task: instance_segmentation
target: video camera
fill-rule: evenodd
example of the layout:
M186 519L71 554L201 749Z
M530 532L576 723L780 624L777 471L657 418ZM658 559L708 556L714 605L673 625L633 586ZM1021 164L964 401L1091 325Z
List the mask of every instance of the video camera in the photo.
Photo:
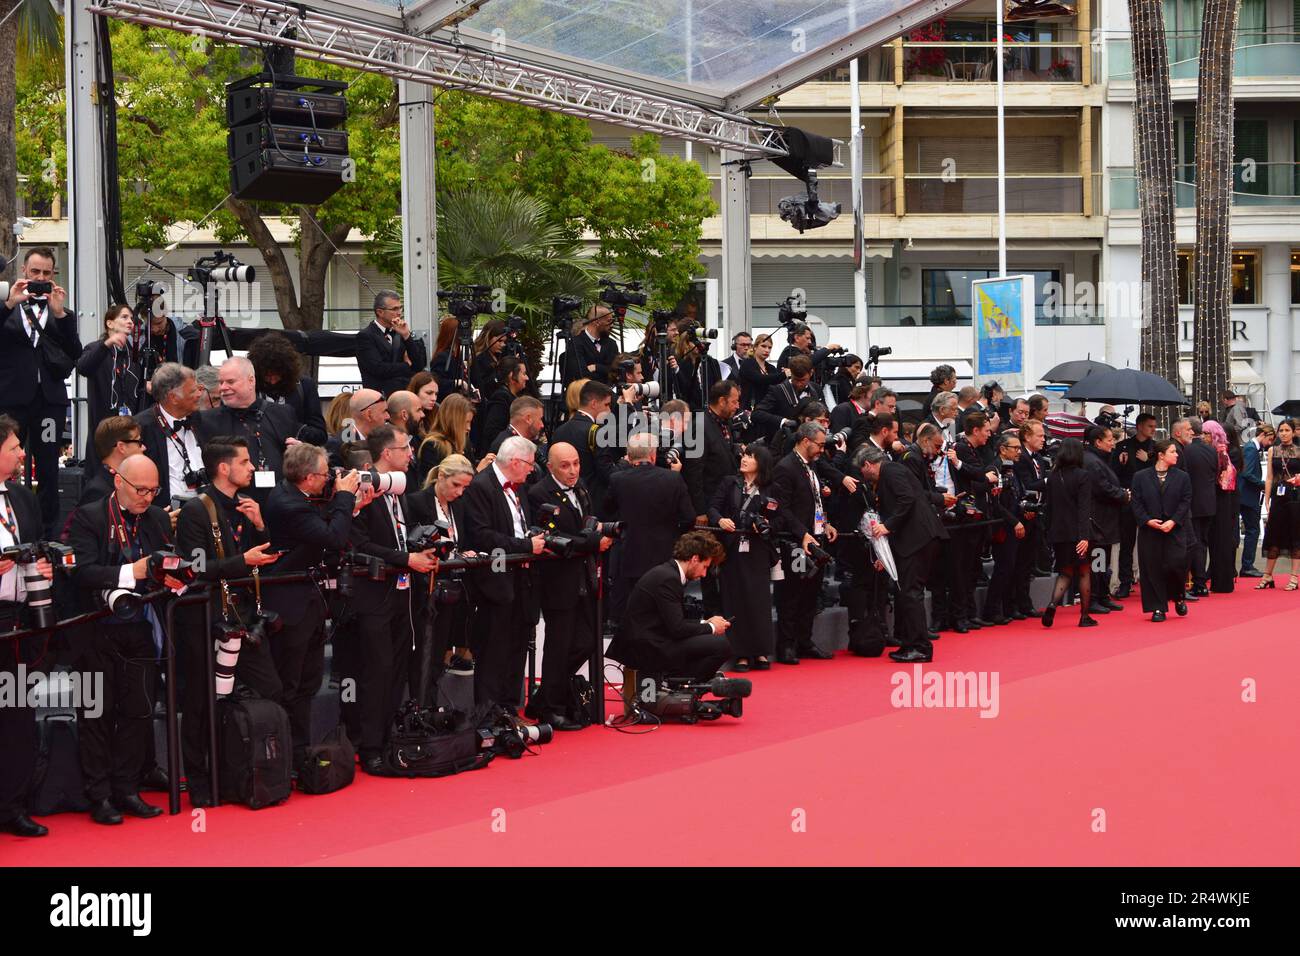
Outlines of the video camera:
M752 693L752 682L746 679L717 677L707 682L697 682L687 678L665 678L651 700L639 704L645 712L663 722L673 722L689 724L720 719L724 715L739 719L743 710L742 700ZM703 700L704 694L710 694L718 700Z
M553 325L557 331L559 338L564 339L569 337L573 323L572 314L578 311L582 305L582 300L579 296L562 295L553 297L552 304Z
M53 604L52 584L42 576L36 566L41 559L48 559L55 570L72 571L76 565L75 553L72 548L61 543L40 541L35 543L21 543L0 549L0 559L15 562L26 593L25 603L32 615L32 626L39 629L53 628L57 623L57 614Z
M602 302L616 308L625 308L630 305L643 306L649 301L647 295L643 290L642 283L636 281L628 282L620 282L607 278L603 278L598 282L602 289L599 297Z
M805 323L807 318L807 311L802 306L802 300L794 296L789 296L778 304L778 322L785 328L788 333L793 334L796 327Z

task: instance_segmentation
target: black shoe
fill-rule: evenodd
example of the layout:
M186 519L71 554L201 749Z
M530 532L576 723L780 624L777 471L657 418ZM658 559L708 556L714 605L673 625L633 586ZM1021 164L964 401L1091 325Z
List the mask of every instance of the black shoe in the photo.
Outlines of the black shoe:
M1128 598L1131 594L1131 585L1121 585L1114 594L1113 597L1117 599L1123 599Z
M535 721L541 719L542 712L538 704L538 697L534 694L530 699L529 703L524 707L523 711L524 717Z
M967 629L972 631L979 630L983 627L983 623L977 619L974 618L968 619L960 623L966 627Z
M996 622L990 619L982 617L971 618L969 624L977 628L984 627L992 627Z
M90 815L93 822L105 825L117 825L123 823L123 817L107 799L93 802L90 808Z
M1124 605L1120 604L1112 599L1109 599L1103 603L1112 611L1121 611L1124 609Z
M1095 614L1102 615L1110 613L1110 609L1108 606L1095 602L1091 602L1087 609L1086 614Z
M1080 619L1078 625L1080 627L1093 627L1098 626L1099 622L1090 616L1084 615Z
M738 661L731 669L734 672L739 672L743 673L750 671L750 665L747 661L743 663Z
M800 663L799 658L795 655L793 651L785 650L778 653L777 658L777 662L781 664L796 665Z
M162 808L148 804L135 794L113 800L113 805L117 810L124 814L140 818L150 818L158 816L164 812Z
M992 623L996 626L1004 626L1009 624L1012 622L1012 618L1006 615L1002 615L993 619Z
M1037 619L1043 617L1043 611L1031 607L1027 609L1021 609L1020 612L1025 618L1032 618Z
M1053 625L1056 609L1056 604L1048 604L1044 609L1041 615L1041 620L1042 626L1049 628Z
M1177 601L1175 604L1175 612L1180 616L1186 616L1188 612L1187 603L1182 601Z
M1188 592L1184 597L1184 601L1188 603L1195 603L1199 601L1199 598L1195 596L1193 592Z
M167 772L160 767L156 766L143 776L139 783L139 791L167 792L171 789Z
M1013 611L1008 616L1010 621L1022 621L1027 619L1027 615L1019 611Z
M955 633L964 634L969 633L970 629L965 622L959 620L953 627L952 629Z
M832 652L826 651L814 645L810 645L809 647L798 652L801 658L808 658L820 660L828 660L833 659L834 655Z
M1155 623L1166 622L1166 612L1158 610L1152 613L1151 621Z
M1264 577L1263 572L1253 568L1249 568L1247 569L1242 569L1239 574L1240 577L1253 578L1260 578Z
M1209 596L1210 592L1206 587L1202 586L1192 587L1189 593L1189 596L1199 598Z
M771 661L769 660L756 658L752 664L753 670L763 671L770 670L771 666Z
M364 772L371 775L384 775L384 761L382 756L377 754L362 757L361 765Z
M927 638L932 641L940 639L941 635L938 631L927 630ZM895 642L890 646L902 646Z
M902 663L913 663L928 662L932 661L932 654L927 653L914 648L903 651L903 650L892 652L888 655L891 660Z
M544 717L540 722L549 724L556 731L574 731L584 729L584 725L578 723L570 720L558 714L552 714Z
M898 648L902 646L895 638L886 638L884 642L884 647L889 648ZM936 639L938 635L931 635L932 639Z
M19 815L12 820L0 825L0 830L17 836L33 838L47 836L49 831L47 827L37 823L25 815Z

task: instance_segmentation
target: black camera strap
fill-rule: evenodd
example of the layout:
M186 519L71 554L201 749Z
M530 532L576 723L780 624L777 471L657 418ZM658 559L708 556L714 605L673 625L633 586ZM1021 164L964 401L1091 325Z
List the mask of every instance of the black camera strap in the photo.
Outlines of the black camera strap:
M175 445L183 460L185 472L190 473L194 470L191 463L183 438L179 437L179 430L168 425L160 407L156 406L155 413L160 426L168 440Z
M0 516L0 522L13 538L14 545L20 543L21 539L17 523L16 517L12 509L7 489L0 489L0 496L4 501L4 515Z
M219 561L224 561L225 555L223 540L215 504L211 497L206 493L199 496L207 512L213 537L215 550ZM227 578L221 577L220 584L222 617L228 624L231 619L234 603L231 598Z

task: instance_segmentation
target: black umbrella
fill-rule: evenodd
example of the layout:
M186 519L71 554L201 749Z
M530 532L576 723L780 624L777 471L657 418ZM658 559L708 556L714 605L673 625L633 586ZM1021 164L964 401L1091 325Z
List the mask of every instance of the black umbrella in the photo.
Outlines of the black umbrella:
M1057 365L1042 376L1040 380L1050 383L1073 385L1095 372L1113 371L1114 367L1102 362L1087 359L1068 361Z
M1284 402L1272 410L1272 414L1289 418L1300 417L1300 399L1293 399Z
M901 414L904 413L918 413L923 412L925 407L921 402L911 399L899 399L896 404L896 411Z
M1151 373L1129 368L1097 372L1074 384L1064 395L1068 401L1088 401L1112 404L1128 403L1159 406L1178 406L1187 405L1188 401L1181 391L1165 379Z

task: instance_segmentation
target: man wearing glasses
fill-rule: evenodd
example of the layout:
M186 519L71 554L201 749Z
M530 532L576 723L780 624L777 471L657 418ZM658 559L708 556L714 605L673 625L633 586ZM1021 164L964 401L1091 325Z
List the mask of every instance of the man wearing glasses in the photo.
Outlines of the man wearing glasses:
M163 646L163 606L157 603L111 614L84 634L82 669L105 674L101 713L79 713L81 764L92 820L101 824L122 824L122 813L145 819L163 812L139 799L140 774L153 743L152 717L157 678L157 662ZM72 579L84 612L104 607L106 595L117 590L146 594L154 589L147 563L151 553L172 547L171 524L166 514L153 503L159 492L159 473L153 462L142 454L131 454L116 469L112 496L77 509L70 526L69 541L77 557ZM168 575L163 585L180 591L181 583Z
M100 421L95 430L92 442L96 456L102 464L85 483L77 502L78 507L110 497L114 490L114 479L121 464L127 457L145 452L140 427L134 419L126 416L110 416Z
M382 290L374 298L375 320L357 333L356 354L363 387L381 392L385 396L404 388L414 373L425 368L428 363L426 345L420 337L414 336L404 317L402 300L396 291Z
M992 546L994 569L985 597L982 619L996 625L1009 624L1013 618L1023 617L1016 608L1015 580L1014 576L1019 548L1027 533L1022 506L1024 491L1015 466L1021 455L1022 445L1019 430L1002 432L996 439L997 467L999 482L992 490L990 517L1002 520L1002 527L994 527Z

